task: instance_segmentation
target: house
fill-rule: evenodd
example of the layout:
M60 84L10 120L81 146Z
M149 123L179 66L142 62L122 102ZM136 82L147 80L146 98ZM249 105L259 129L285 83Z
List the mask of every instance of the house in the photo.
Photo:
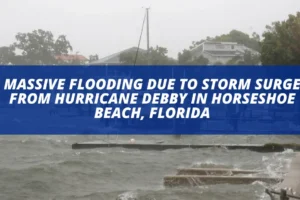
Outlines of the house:
M246 51L248 51L252 54L255 55L259 55L259 52L249 48L242 44L239 44L235 42L222 42L206 41L191 49L192 54L194 58L201 56L201 55L209 60L209 64L221 63L225 64L232 59L238 56L242 58Z
M137 52L138 47L132 47L130 48L129 48L119 52L113 54L105 57L101 59L94 61L91 62L90 65L121 65L122 63L120 61L120 56L122 53L133 52ZM139 52L143 52L146 53L147 51L143 49L139 49Z
M67 54L69 55L59 55L55 56L55 59L61 62L68 64L88 64L89 60L85 57L82 55L74 54L76 55Z

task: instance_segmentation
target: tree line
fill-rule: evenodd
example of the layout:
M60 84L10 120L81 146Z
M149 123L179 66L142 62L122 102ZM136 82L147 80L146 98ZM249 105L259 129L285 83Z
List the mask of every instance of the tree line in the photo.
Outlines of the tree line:
M291 65L300 64L300 11L295 15L290 14L286 20L274 22L270 25L267 25L265 30L261 38L257 33L253 33L251 36L238 30L233 30L227 34L220 35L213 38L209 37L198 41L193 41L189 47L178 53L177 60L167 56L168 52L167 48L159 46L151 47L149 51L150 60L152 65L171 65L175 64L184 65L207 65L210 61L203 56L194 57L191 50L196 47L204 41L229 42L236 42L254 50L260 53L260 55L254 55L250 52L246 51L242 59L239 55L224 64L233 65L255 65L259 63L263 65ZM65 35L60 35L55 38L51 31L47 31L39 29L28 33L18 33L15 37L16 41L12 45L0 47L0 64L31 65L40 65L67 64L64 60L57 59L56 55L67 55L73 51L73 47ZM136 52L125 52L120 55L120 61L124 64L131 64L135 63L139 65L147 64L148 60L147 53L141 50L136 57ZM99 60L98 55L89 55L89 61ZM80 60L74 59L71 64L82 64ZM213 63L217 65L225 63Z

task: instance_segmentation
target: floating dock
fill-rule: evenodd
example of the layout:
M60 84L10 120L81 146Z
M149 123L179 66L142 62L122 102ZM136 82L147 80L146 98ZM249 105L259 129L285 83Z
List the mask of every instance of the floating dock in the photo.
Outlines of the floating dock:
M177 175L168 175L163 178L164 186L169 187L179 187L185 186L189 187L205 185L228 184L251 184L256 181L259 181L275 185L277 189L266 189L266 193L269 195L271 200L283 200L300 199L300 153L296 153L295 157L292 161L292 163L288 171L283 178L263 177L260 173L263 171L249 170L235 169L213 168L177 168Z
M205 185L226 184L250 184L256 181L260 181L272 184L280 183L283 180L279 178L261 177L257 177L237 176L216 176L196 175L176 175L174 176L165 176L164 179L164 185L169 187L180 186L196 186Z
M273 143L267 144L173 144L161 142L154 143L156 142L150 143L138 142L132 143L127 141L123 142L118 142L112 143L100 141L95 141L93 142L85 142L72 144L72 149L82 149L105 148L126 148L130 149L149 150L155 150L160 151L170 149L180 149L189 148L193 149L210 148L225 148L229 150L239 150L237 149L249 150L259 152L282 152L286 149L291 149L295 151L300 151L300 145L294 144L277 144Z
M177 175L169 175L164 177L163 181L165 186L167 187L186 186L190 187L202 185L228 184L250 184L256 181L260 181L273 184L281 182L284 179L267 177L262 177L262 171L254 170L233 169L221 168L177 168Z

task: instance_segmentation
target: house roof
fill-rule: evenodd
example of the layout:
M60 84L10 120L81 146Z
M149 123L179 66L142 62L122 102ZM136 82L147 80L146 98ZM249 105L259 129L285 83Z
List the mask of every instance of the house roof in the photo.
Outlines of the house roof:
M216 44L231 45L240 45L236 42L225 42L211 41L205 41L202 43L201 44L205 43L208 44Z
M59 55L55 56L55 59L59 60L68 61L72 61L76 60L83 61L87 61L88 59L82 55L74 54L76 55L69 54L67 55Z
M90 64L119 64L120 62L119 58L122 53L135 51L136 52L138 48L136 47L133 47L126 49L116 53L110 55L100 59L96 61L91 62ZM139 51L142 52L146 52L146 50L140 48Z

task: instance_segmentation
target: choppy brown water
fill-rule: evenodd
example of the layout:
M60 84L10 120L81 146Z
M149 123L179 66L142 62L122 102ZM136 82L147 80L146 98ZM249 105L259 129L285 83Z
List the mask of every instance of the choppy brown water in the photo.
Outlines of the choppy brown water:
M158 151L144 151L123 149L119 148L111 149L71 150L71 144L75 142L107 139L106 136L0 136L0 200L8 199L53 200L95 200L135 199L154 200L182 200L245 199L249 200L260 199L269 199L264 193L264 188L269 185L260 182L249 185L230 185L226 184L191 188L177 188L169 189L163 187L162 180L164 175L176 174L176 167L205 166L215 167L222 166L233 168L263 170L270 176L281 176L275 172L286 170L293 156L293 152L289 150L282 153L259 153L243 150L209 149L193 150L189 149ZM184 136L180 142L171 136L120 136L119 139L127 140L133 137L137 140L159 140L190 143L246 143L287 142L300 143L300 137L294 136ZM114 141L115 136L111 136L109 140Z

